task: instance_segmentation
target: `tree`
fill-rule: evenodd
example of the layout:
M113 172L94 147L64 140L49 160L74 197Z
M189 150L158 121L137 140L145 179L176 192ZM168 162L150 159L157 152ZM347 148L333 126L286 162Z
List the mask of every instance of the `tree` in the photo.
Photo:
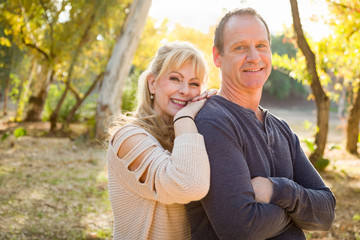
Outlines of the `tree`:
M0 59L0 77L1 83L0 88L1 86L4 90L4 95L3 112L3 116L7 115L8 96L10 85L10 76L12 61L13 52L12 50L10 41L4 36L3 29L0 29Z
M119 113L121 109L122 90L130 70L131 65L131 61L135 53L142 32L146 22L147 17L151 4L151 0L133 0L121 32L117 39L110 58L106 68L104 79L101 86L98 98L96 113L96 132L95 136L99 139L104 139L105 134L104 127L106 118L113 114Z
M90 14L90 17L86 24L85 30L84 31L80 39L78 44L75 49L69 68L67 72L66 86L64 91L55 109L52 113L50 117L50 130L53 131L56 129L56 125L57 119L60 109L61 106L64 101L68 91L70 88L71 80L73 71L76 63L83 47L89 39L90 31L94 24L95 18L96 20L96 6L94 6L95 9L92 10L92 14Z
M315 98L316 105L317 109L317 122L318 130L315 137L315 142L316 148L309 157L310 161L314 164L323 157L324 152L327 140L328 129L330 100L321 85L317 71L316 64L316 60L315 56L305 38L302 28L298 9L297 0L290 0L291 8L293 19L293 24L295 33L297 38L297 42L300 49L305 57L307 69L311 77L310 87Z
M68 74L70 68L71 58L75 55L78 50L76 45L81 41L83 30L88 22L89 17L92 16L91 10L95 8L105 16L108 12L104 11L104 6L111 6L115 9L124 9L123 5L127 5L129 0L124 1L116 0L102 1L98 0L90 2L72 0L54 1L55 0L46 1L42 0L34 1L27 0L15 1L6 0L5 3L0 5L0 10L2 11L1 18L9 26L5 30L19 46L26 47L28 55L36 62L36 68L32 77L33 81L29 81L30 91L30 95L27 106L25 119L31 121L36 121L41 119L41 114L50 84L55 80L64 80ZM114 24L109 22L121 22L123 14L117 14L116 19L107 17L107 21L97 23L97 28L107 29L107 27L112 28ZM83 42L93 41L99 34L95 32L92 32Z
M360 5L359 1L353 0L342 0L338 1L326 0L329 4L329 8L334 17L331 19L330 24L335 28L335 33L342 42L337 44L343 50L341 54L337 54L338 61L336 63L337 69L336 73L344 78L345 85L353 85L352 89L354 90L354 100L349 112L347 127L347 135L346 148L350 153L358 155L357 149L357 145L359 137L360 104L360 91L359 93L360 72L358 67L360 63L360 59L358 55L360 36L359 29L360 31ZM339 67L339 59L343 64ZM343 49L345 45L347 49Z

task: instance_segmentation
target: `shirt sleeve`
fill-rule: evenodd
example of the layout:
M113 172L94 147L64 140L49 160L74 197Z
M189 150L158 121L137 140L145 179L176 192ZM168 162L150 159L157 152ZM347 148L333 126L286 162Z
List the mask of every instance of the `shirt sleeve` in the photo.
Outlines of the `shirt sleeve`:
M205 147L203 136L199 134L184 134L175 138L172 154L162 148L158 142L148 133L139 127L125 127L116 133L111 139L108 156L108 167L114 174L118 181L125 185L128 190L133 191L144 198L158 201L165 204L169 204L178 203L183 204L203 198L208 193L210 178L210 171L208 158ZM123 158L119 158L117 154L122 142L129 137L138 133L147 135L147 137L130 151ZM143 152L151 147L153 149L142 161L140 165L136 170L132 171L127 167ZM147 177L145 182L141 182L140 178L147 170Z
M212 120L202 120L197 122L199 133L203 134L205 141L210 163L211 172L210 189L207 195L201 202L208 217L216 233L220 239L266 239L278 235L291 221L286 211L280 206L273 204L264 204L255 202L255 195L251 183L250 173L240 145L234 134L234 130L226 129L227 124L221 123L217 123Z
M293 138L293 162L294 180L283 178L271 177L270 179L273 183L273 193L271 203L281 206L287 213L298 227L305 230L327 230L330 228L335 216L335 206L336 202L333 194L323 181L321 177L315 169L302 150L298 137L292 133Z

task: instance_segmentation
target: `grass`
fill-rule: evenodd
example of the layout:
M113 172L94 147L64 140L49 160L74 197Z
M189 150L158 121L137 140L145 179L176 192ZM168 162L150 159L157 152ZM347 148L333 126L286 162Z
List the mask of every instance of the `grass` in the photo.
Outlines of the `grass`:
M105 173L105 151L93 144L80 143L76 145L71 140L60 138L43 138L21 137L17 139L7 139L1 143L0 152L0 181L1 185L0 192L0 239L110 239L112 231L112 218L107 189L107 181ZM13 141L10 145L7 141Z

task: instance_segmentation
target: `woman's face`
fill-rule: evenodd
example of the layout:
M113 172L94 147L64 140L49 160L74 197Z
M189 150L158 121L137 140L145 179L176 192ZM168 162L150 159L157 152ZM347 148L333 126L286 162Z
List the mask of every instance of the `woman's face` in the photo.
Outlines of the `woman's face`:
M156 112L162 117L165 122L170 123L172 120L173 116L191 100L195 97L199 95L201 91L203 80L198 78L195 73L192 63L187 63L182 66L179 70L171 70L165 73L161 76L155 82L155 77L148 78L149 89L152 94L154 94L154 102L153 107Z

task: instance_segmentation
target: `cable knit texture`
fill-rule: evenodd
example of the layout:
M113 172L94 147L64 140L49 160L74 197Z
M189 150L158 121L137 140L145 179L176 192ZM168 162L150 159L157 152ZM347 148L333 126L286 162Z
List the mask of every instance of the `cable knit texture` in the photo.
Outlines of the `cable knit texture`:
M108 165L109 195L114 217L114 239L190 239L190 227L183 204L202 199L208 192L210 181L210 168L203 138L201 134L186 134L176 137L172 153L164 150L156 139L142 128L136 125L129 124L119 129L111 138L108 151ZM122 143L128 138L137 134L144 134L148 136L120 159L117 154ZM130 164L142 153L151 147L155 147L143 160L139 167L134 171L129 170ZM142 183L139 179L148 168L147 179Z

